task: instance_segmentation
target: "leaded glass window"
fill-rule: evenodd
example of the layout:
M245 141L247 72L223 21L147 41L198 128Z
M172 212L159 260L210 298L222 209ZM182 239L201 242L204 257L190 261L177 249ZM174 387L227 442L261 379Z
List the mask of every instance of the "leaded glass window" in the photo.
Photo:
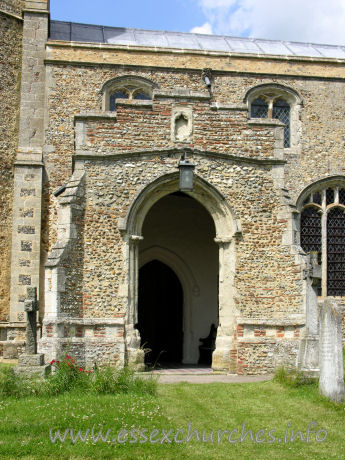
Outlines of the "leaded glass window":
M267 118L268 116L268 105L263 98L258 98L251 103L251 117L254 118Z
M345 189L341 188L340 190L339 188L339 203L345 205Z
M313 197L312 202L317 204L321 205L321 199L322 201L321 194L320 192L319 192L315 192L313 195Z
M345 295L345 219L344 208L340 208L336 207L331 209L328 213L327 218L327 294L330 296L340 296Z
M290 147L290 107L288 103L282 99L279 99L274 102L273 107L273 115L272 113L273 118L276 118L286 125L284 128L284 147L286 148Z
M313 251L318 251L318 263L324 262L323 273L327 278L327 284L325 281L323 295L336 296L345 296L345 189L335 185L310 193L303 201L303 208L301 214L301 230L300 235L301 246L306 253ZM319 295L321 295L321 289L319 289Z
M115 111L116 109L116 99L120 99L118 98L124 99L128 99L129 95L125 92L120 90L121 91L116 91L115 93L111 94L110 99L110 111Z
M149 100L152 98L149 95L142 91L138 91L140 92L135 93L133 97L133 99L140 100Z
M307 253L313 251L317 251L318 255L318 262L321 266L322 246L322 238L321 217L320 210L314 207L308 207L302 212L301 219L301 246L303 250ZM317 287L318 295L321 295L321 281L320 279Z
M260 96L255 99L251 102L251 118L274 118L278 119L285 124L284 131L284 147L289 149L290 145L290 105L282 96L274 95L268 93L264 96Z
M109 101L109 111L116 111L116 99L142 100L151 100L151 96L147 90L141 87L136 86L129 84L128 84L115 88L110 92Z
M334 201L334 190L330 188L329 187L326 191L326 204L328 205L333 203Z
M314 207L308 207L302 212L301 219L301 246L305 252L316 251L321 256L322 245L321 222L321 217L320 213L318 209ZM319 264L321 261L319 258Z

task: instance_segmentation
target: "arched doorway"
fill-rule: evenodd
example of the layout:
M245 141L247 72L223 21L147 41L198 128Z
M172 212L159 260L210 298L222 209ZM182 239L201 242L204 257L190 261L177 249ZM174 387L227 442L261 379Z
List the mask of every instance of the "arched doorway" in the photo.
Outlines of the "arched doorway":
M145 363L151 365L169 363L179 363L182 361L183 339L183 292L181 284L174 271L165 264L157 260L154 260L142 266L139 272L138 319L138 328L141 338L141 346L146 349L145 358Z
M157 207L163 198L181 197L179 190L179 173L174 173L161 176L141 190L133 201L125 218L119 220L119 227L127 244L127 254L126 261L128 273L128 307L125 323L125 332L126 360L135 364L144 362L144 355L140 345L140 335L135 326L138 324L139 268L154 259L150 253L154 246L164 258L162 261L172 267L182 283L184 296L184 303L188 302L193 308L184 308L183 319L184 334L183 355L183 363L197 363L199 356L199 339L207 337L213 322L218 323L216 346L212 356L212 369L233 369L236 362L236 347L235 338L236 324L234 298L235 290L234 284L236 239L241 233L241 226L224 196L213 186L198 176L194 175L194 190L185 194L183 199L200 205L208 217L214 232L206 233L207 241L216 245L215 254L217 261L217 270L209 270L201 280L192 273L195 267L206 266L203 259L204 242L200 242L196 237L202 235L200 223L194 217L194 213L185 213L195 227L192 238L185 239L185 219L181 219L180 232L180 240L185 246L183 254L187 254L191 247L190 243L199 245L198 252L200 259L190 264L173 249L167 247L157 236L157 226L151 225L151 231L147 232L145 226L149 221L148 217ZM199 301L199 288L205 287L204 280L209 281L208 273L212 273L215 277L216 300L208 303L216 306L214 310L218 316L218 321L203 320L203 316L198 310L194 316L188 314ZM195 328L194 320L203 325L210 323L205 331ZM169 211L164 218L158 213L161 222L167 222L166 216L175 217L177 213ZM178 234L168 226L173 238ZM158 235L166 236L166 232L158 231ZM193 278L198 281L198 286L193 282ZM170 263L172 254L174 263ZM190 287L186 291L185 286ZM209 311L205 307L204 312Z
M215 228L213 220L208 211L195 199L181 192L173 192L157 201L148 212L144 221L142 231L143 239L139 245L139 261L138 320L141 344L145 348L154 348L156 352L148 353L144 361L152 363L153 355L155 360L161 351L159 361L169 363L198 364L200 357L200 339L209 336L212 324L218 327L218 274L219 268L218 247L214 240L215 236ZM183 310L178 308L181 320L180 326L176 326L176 316L165 315L161 312L177 309L176 304L178 297L183 301ZM175 336L174 345L176 352L166 351L161 340L169 341L171 336ZM150 340L142 326L146 324L150 334ZM177 287L177 282L183 286L183 299L180 297L181 288ZM156 351L156 343L160 345L160 349ZM153 310L156 303L158 310ZM145 345L146 341L151 343Z

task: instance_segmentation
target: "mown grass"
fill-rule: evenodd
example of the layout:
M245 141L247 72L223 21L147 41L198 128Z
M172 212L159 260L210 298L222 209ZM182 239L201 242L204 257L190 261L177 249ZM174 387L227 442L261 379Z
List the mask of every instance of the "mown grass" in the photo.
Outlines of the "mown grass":
M332 403L319 396L316 385L288 386L275 381L261 383L239 384L225 384L219 383L200 385L183 383L170 385L159 385L157 396L135 392L108 394L98 394L75 389L56 396L3 397L0 401L0 459L45 459L49 457L59 459L135 459L174 459L178 458L203 459L293 459L298 458L313 459L344 458L344 427L345 405ZM243 443L229 444L226 433L218 444L217 430L241 430L243 422L255 434L260 429L265 429L265 439L270 429L276 429L275 436L284 439L286 429L289 441L291 430L301 430L304 435L311 420L317 422L317 429L327 429L328 437L323 443L316 442L313 433L308 444L302 441L258 444L250 440L249 435ZM188 443L122 443L112 441L121 430L146 429L150 432L155 428L159 430L157 437L161 439L163 430L173 430L173 435L180 429L184 430L177 439L185 438L190 422L192 430L198 429L201 437L204 429L207 438L213 430L213 442L198 442L195 437ZM49 437L49 429L63 431L72 428L76 432L94 428L96 433L101 429L104 435L110 429L109 442L93 442L90 435L85 443L78 441L74 444L69 437L64 443L57 441L53 444ZM233 439L240 438L234 434Z

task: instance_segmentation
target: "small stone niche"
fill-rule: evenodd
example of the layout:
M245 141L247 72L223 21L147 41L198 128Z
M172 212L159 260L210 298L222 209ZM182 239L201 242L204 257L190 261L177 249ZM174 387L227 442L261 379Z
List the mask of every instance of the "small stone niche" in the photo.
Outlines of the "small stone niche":
M188 136L188 121L184 114L180 114L175 120L175 138L177 141L181 141L185 140Z
M171 132L172 142L184 142L188 143L192 141L193 128L192 119L192 111L191 107L174 107L172 113Z

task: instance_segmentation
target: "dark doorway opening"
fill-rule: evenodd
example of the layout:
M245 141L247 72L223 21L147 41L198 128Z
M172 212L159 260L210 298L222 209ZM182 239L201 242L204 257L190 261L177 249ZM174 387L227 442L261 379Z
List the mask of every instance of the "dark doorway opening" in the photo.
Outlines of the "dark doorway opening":
M173 363L181 363L183 351L183 292L181 284L173 270L163 263L157 260L154 260L144 265L139 271L138 316L138 327L141 337L141 346L150 350L145 355L145 363L151 365Z

